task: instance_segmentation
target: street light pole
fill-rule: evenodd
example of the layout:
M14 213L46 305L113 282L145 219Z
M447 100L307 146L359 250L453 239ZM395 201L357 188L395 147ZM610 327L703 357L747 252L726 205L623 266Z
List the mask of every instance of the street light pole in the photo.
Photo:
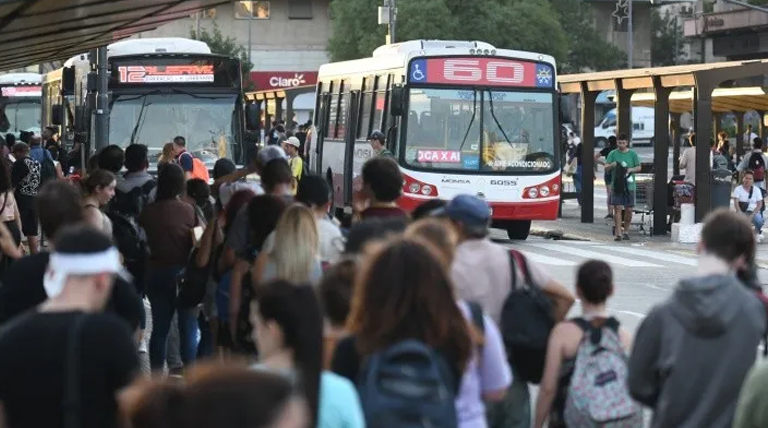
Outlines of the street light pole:
M627 14L628 20L628 68L631 69L633 68L634 51L633 40L633 0L627 0L628 2Z
M396 17L395 0L388 0L389 16L389 29L390 43L393 44L395 43L395 35Z
M248 63L252 63L251 58L252 52L251 54L252 48L252 34L253 10L253 2L251 2L248 27Z

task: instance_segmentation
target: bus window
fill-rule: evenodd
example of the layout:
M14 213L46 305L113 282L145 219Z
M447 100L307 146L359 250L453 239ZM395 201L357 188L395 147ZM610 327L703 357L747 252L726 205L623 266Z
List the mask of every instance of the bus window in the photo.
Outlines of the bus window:
M366 139L370 134L370 124L373 106L372 103L374 94L365 92L361 94L360 108L359 123L357 135L357 139Z

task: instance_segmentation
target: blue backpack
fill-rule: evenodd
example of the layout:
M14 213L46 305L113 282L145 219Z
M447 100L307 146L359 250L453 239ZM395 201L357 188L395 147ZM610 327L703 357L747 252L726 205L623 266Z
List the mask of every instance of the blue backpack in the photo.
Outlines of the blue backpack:
M426 427L445 428L454 428L458 426L454 400L457 389L452 373L443 357L419 340L405 340L369 357L361 371L358 383L358 389L368 428L422 428Z

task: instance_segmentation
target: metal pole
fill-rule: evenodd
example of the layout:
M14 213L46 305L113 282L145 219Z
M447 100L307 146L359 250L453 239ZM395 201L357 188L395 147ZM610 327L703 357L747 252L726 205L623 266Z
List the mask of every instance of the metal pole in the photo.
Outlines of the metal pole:
M251 58L252 52L251 54L252 48L252 33L253 11L253 6L251 6L249 21L248 28L248 63L252 63Z
M628 2L627 17L628 15L628 68L632 69L634 61L633 60L634 55L633 48L634 50L633 43L633 0L627 0Z
M105 147L109 144L108 138L109 130L109 107L108 102L109 98L108 89L108 85L109 77L107 59L107 47L103 46L97 49L97 95L95 116L95 145L97 151Z
M679 41L678 33L679 29L678 25L679 25L678 17L677 14L674 18L674 64L678 66L680 54Z
M396 15L395 8L395 0L388 0L389 16L389 23L390 43L393 44L395 43L395 32L396 20L395 13Z
M198 41L200 38L200 14L203 12L196 12L195 16L196 24L195 37Z

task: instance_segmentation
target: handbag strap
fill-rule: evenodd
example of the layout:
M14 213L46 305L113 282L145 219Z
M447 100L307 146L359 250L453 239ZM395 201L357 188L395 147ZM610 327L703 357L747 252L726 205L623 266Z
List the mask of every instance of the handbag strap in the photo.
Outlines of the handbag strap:
M64 428L80 428L81 424L81 408L80 379L81 375L80 364L80 334L87 317L87 314L79 314L72 326L69 330L67 340L67 355L65 361L65 384L63 404L64 424Z

